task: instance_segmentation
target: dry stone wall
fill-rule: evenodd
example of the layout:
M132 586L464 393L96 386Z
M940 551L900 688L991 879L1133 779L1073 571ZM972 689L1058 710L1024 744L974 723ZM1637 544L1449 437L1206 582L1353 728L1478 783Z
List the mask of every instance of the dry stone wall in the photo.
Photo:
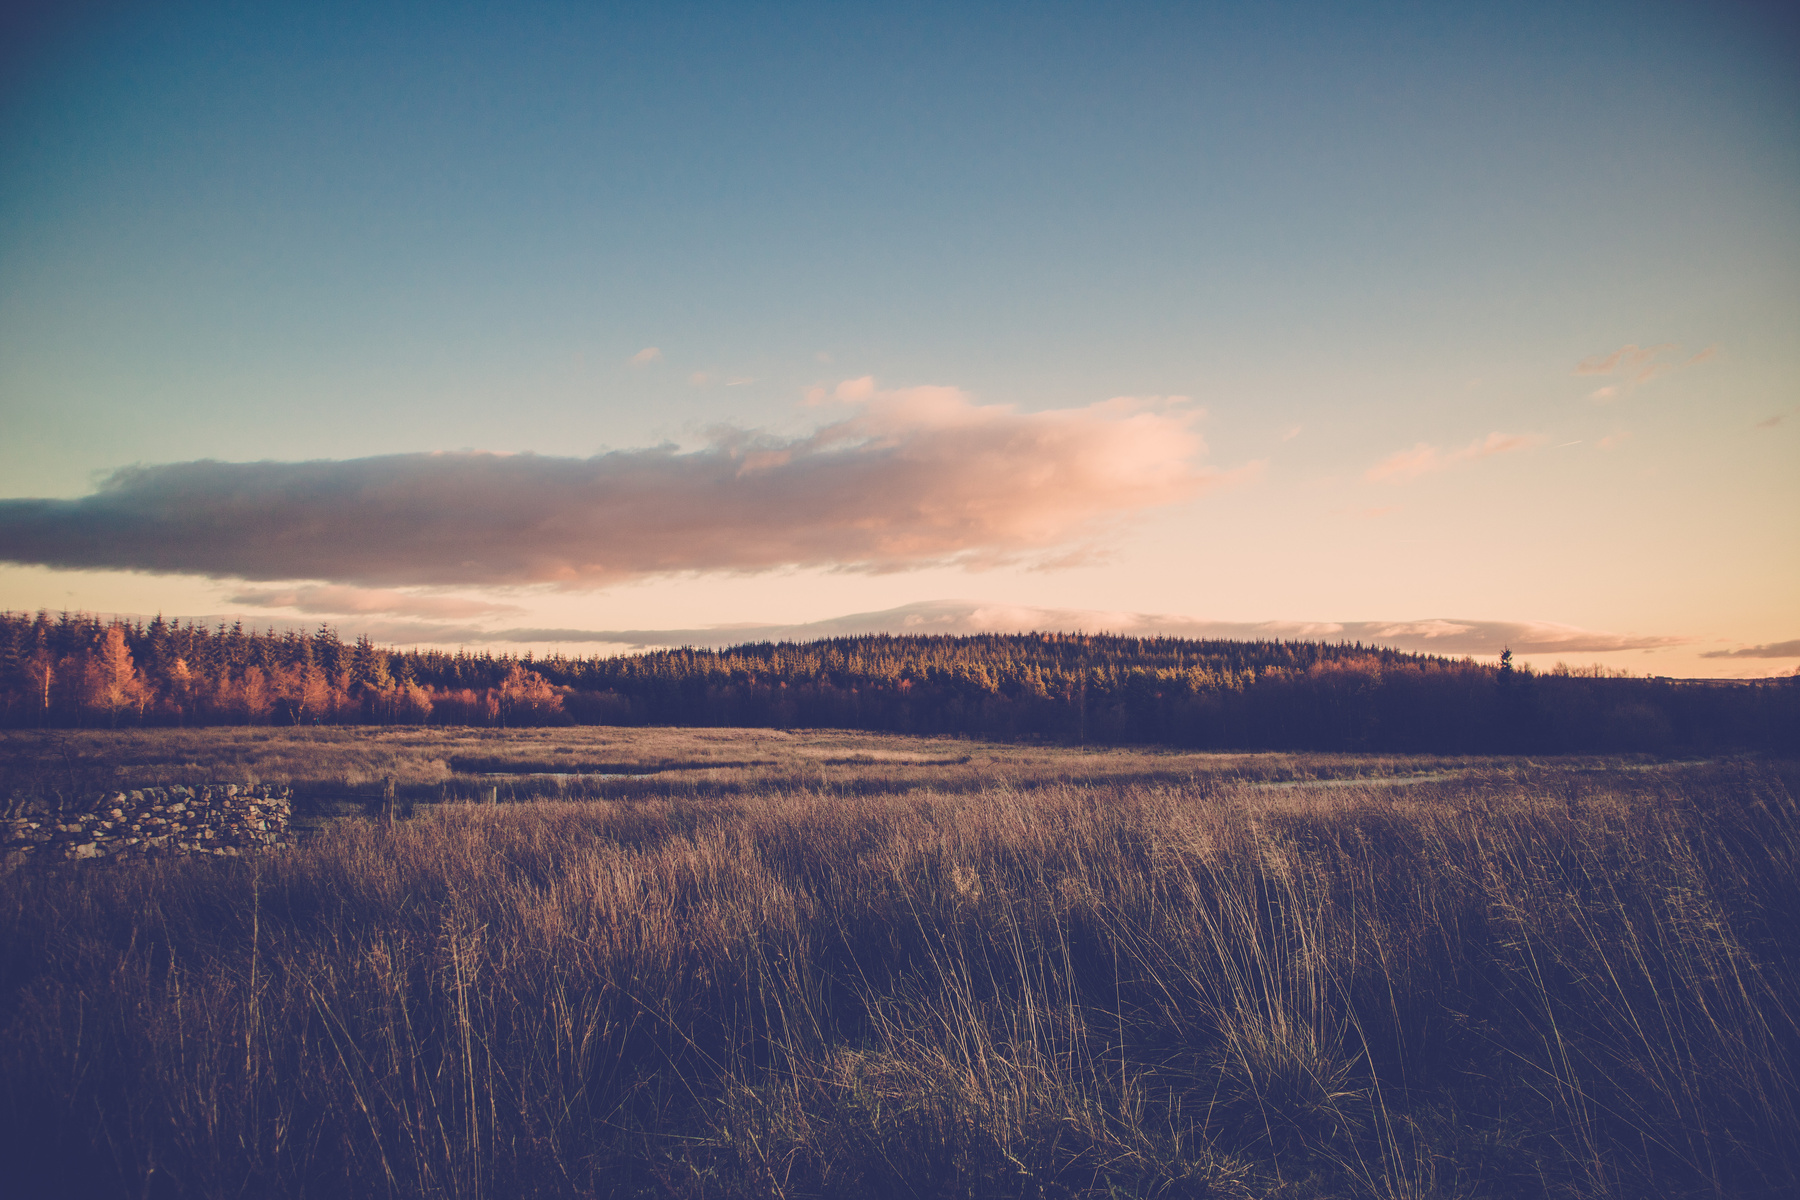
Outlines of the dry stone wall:
M170 786L102 793L82 804L60 808L39 800L0 821L0 864L9 869L29 864L87 860L137 860L180 855L234 855L290 845L291 793L286 789L213 784L194 787Z

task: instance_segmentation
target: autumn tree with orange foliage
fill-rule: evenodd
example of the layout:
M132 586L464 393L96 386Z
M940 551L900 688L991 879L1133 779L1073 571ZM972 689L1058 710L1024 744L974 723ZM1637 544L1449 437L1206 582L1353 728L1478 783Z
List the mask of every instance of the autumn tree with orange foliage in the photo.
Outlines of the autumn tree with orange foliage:
M106 715L110 724L116 724L120 716L128 712L141 716L153 693L140 677L126 640L123 625L114 623L108 626L99 643L88 657L83 670L83 701L86 707Z
M507 675L495 691L500 725L538 725L556 723L563 714L562 698L542 675L525 670L519 663L513 663Z

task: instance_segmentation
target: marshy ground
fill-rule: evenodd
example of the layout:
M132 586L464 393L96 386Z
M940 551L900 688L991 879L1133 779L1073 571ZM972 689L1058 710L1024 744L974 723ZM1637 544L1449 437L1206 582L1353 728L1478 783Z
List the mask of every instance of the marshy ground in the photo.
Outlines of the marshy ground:
M398 797L419 802L500 799L732 795L794 789L873 794L922 789L955 793L1003 785L1034 788L1057 782L1090 786L1294 783L1383 779L1399 782L1535 772L1540 761L1558 773L1665 769L1671 766L1650 756L1488 757L1264 752L1208 753L1158 747L1068 746L831 730L577 727L516 729L339 726L37 731L0 730L0 803L8 797L215 780L292 787L300 797L330 804L381 795L385 781L393 779Z
M0 1143L24 1194L164 1196L1780 1196L1799 1188L1800 771L1771 761L1544 760L1194 754L763 730L234 730L5 735L0 750L6 794L215 779L288 785L315 799L318 832L299 849L262 859L13 873L0 882ZM410 818L361 816L389 778Z

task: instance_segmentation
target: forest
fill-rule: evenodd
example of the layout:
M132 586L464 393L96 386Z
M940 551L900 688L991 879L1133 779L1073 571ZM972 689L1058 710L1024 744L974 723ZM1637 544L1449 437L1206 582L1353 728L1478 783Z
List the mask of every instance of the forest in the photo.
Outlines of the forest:
M103 621L91 614L0 613L0 722L11 727L387 724L511 727L571 724L836 728L1102 744L1159 744L1193 748L1482 753L1800 751L1800 679L1747 683L1641 678L1595 668L1544 672L1354 644L1301 641L1221 641L1058 633L954 637L877 635L587 658L387 649L360 638L347 644L327 625L309 634L165 621Z

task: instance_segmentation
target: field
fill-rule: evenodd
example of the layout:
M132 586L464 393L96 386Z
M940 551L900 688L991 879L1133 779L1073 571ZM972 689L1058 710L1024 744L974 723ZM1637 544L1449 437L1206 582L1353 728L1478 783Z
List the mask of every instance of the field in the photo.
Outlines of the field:
M354 727L0 731L0 803L11 797L73 795L87 790L217 780L292 786L302 804L329 813L379 795L390 778L399 797L426 801L498 799L696 797L804 790L864 794L912 791L963 792L1003 785L1034 789L1054 782L1098 786L1158 785L1204 787L1227 782L1268 783L1403 777L1441 779L1516 770L1529 760L1487 757L1294 753L1202 753L1163 748L989 742L957 737L924 738L837 730L573 727L521 729ZM1556 757L1560 770L1644 769L1653 758Z
M0 881L0 1150L23 1195L214 1196L1788 1196L1800 1188L1800 820L1800 770L1765 760L1473 759L1102 750L838 733L590 728L545 730L172 730L0 737L0 797L57 796L89 787L216 779L293 785L318 830L297 850L260 859L18 872ZM390 778L411 815L393 822L360 815Z

